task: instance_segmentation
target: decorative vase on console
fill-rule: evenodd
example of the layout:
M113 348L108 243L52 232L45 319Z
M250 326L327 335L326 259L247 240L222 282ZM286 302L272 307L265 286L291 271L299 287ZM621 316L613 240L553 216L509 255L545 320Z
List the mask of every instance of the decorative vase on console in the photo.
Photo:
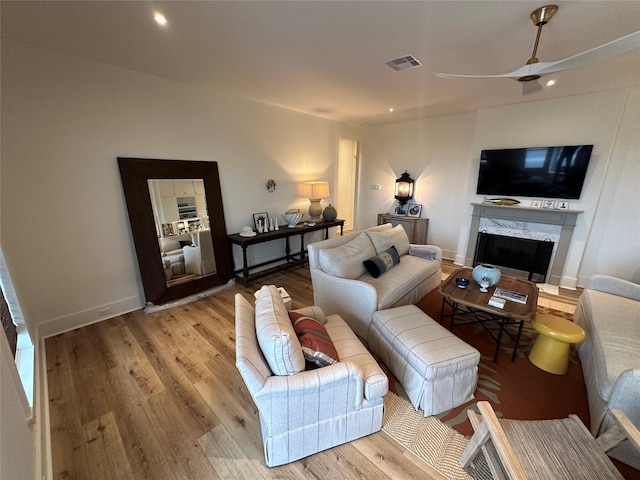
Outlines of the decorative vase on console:
M499 269L493 265L485 264L480 264L473 268L472 275L473 278L481 287L480 291L487 292L487 288L495 285L499 282L501 277L501 273Z
M335 208L330 204L324 209L323 213L323 217L324 221L330 222L334 221L337 217L337 212Z

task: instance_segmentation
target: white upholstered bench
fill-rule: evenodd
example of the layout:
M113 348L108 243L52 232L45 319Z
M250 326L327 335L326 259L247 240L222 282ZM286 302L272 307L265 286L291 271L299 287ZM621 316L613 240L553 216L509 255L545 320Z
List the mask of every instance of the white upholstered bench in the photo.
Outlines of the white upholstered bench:
M402 385L415 409L424 411L425 416L434 415L447 411L472 399L477 383L477 375L480 353L436 322L414 305L409 305L378 311L373 314L367 340L369 347L390 370Z

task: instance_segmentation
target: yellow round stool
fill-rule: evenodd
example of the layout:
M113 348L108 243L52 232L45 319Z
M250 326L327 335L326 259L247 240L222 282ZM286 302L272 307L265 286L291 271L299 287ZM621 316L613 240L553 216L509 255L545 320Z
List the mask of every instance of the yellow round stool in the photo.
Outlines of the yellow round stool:
M550 373L561 375L566 374L568 369L570 344L574 344L582 342L586 336L585 332L582 328L571 321L549 314L540 314L535 316L531 322L532 326L539 334L529 355L529 360L539 368Z

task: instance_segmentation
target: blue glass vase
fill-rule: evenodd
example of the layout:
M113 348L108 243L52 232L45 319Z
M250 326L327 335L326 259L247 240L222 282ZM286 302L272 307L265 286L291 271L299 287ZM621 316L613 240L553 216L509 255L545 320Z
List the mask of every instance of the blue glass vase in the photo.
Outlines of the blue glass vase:
M499 269L493 265L485 264L480 264L473 268L472 277L477 283L482 286L482 281L488 281L488 285L485 287L490 287L495 285L499 282L501 277L501 273Z

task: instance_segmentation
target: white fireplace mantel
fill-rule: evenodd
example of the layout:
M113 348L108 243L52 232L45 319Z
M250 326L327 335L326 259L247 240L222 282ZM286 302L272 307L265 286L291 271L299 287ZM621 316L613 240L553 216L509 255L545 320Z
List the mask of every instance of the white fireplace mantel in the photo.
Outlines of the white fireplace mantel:
M562 227L554 259L550 268L549 283L553 285L560 285L561 279L571 240L578 216L583 211L532 208L517 206L506 206L484 203L472 203L473 209L468 245L464 264L472 267L476 249L479 229L480 218L487 218L516 221L520 221L551 225L558 225Z

